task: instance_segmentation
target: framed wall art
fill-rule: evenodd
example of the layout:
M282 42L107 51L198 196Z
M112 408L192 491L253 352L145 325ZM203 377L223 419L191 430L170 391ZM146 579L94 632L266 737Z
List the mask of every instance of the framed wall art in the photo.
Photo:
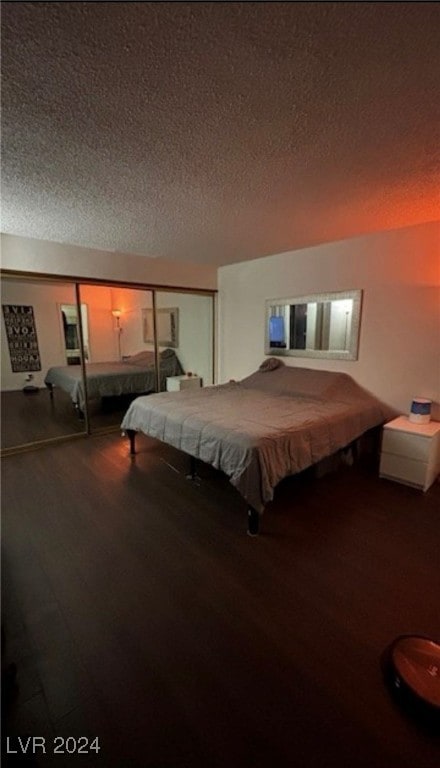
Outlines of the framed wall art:
M17 305L3 304L3 314L9 350L12 372L20 372L41 371L41 364L33 307L26 305Z

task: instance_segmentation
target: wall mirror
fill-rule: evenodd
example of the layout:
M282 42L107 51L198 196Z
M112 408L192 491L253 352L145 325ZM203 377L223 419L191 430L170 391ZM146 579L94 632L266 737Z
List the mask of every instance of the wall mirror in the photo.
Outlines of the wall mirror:
M80 365L80 358L79 325L77 308L76 304L60 304L60 312L64 341L66 359L67 365ZM83 337L84 353L86 361L90 359L89 348L88 318L87 304L81 304L81 314Z
M161 308L156 310L157 332L158 344L161 346L167 346L173 348L179 348L179 307L172 308ZM153 343L153 310L147 308L143 310L143 338L145 343Z
M358 346L361 310L362 290L348 291L266 300L265 345L265 354L277 356L290 356L355 360L358 356Z

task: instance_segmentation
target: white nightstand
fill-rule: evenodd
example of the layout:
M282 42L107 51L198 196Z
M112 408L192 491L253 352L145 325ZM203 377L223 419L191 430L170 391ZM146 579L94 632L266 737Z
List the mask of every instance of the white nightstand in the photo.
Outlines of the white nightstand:
M202 384L202 381L200 377L195 375L192 376L182 375L177 376L167 377L166 382L167 391L172 392L180 391L186 389L200 388Z
M410 422L406 416L401 416L384 425L380 466L380 477L389 479L421 489L425 491L431 486L440 472L440 422L432 421L426 424L417 424Z

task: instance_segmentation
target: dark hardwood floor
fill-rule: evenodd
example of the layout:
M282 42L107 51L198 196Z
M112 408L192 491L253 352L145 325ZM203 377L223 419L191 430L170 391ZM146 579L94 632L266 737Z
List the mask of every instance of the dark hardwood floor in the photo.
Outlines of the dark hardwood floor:
M139 453L131 460L126 440L108 434L3 459L3 621L5 632L3 663L16 662L18 689L3 705L3 739L29 735L46 737L46 754L37 753L34 762L7 755L5 765L98 766L105 768L252 768L328 768L436 768L440 763L440 739L398 708L383 683L380 667L381 652L399 634L411 632L440 637L439 593L440 484L425 494L380 479L369 466L346 467L313 481L308 474L283 482L263 519L261 537L246 537L246 506L224 476L202 465L200 486L185 480L186 457L148 438L138 438ZM54 756L51 752L54 736L99 738L100 754Z
M53 402L50 398L48 390L42 388L33 394L25 394L22 390L1 392L1 447L6 448L55 437L59 437L84 431L84 423L79 420L76 414L70 398L66 393L56 391Z
M56 387L52 401L47 389L41 389L33 394L24 394L22 390L1 392L1 445L4 449L50 438L65 436L85 432L85 421L79 419L69 395ZM90 403L90 426L92 431L119 425L133 396L123 396L119 397L104 398L100 401Z

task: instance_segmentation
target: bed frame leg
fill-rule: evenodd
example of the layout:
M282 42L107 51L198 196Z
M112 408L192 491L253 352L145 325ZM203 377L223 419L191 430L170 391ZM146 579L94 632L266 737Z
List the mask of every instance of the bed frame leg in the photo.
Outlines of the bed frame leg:
M196 481L199 479L197 473L197 468L196 459L195 457L190 455L190 471L188 475L186 476L188 480Z
M359 458L359 449L358 440L354 440L351 444L352 455L353 459L353 463L355 464L358 462Z
M130 455L134 455L136 454L135 441L136 436L136 432L135 430L127 429L126 432L130 442Z
M47 387L49 391L50 399L53 401L54 396L53 391L53 385L51 384L46 384Z
M259 533L260 514L252 507L248 507L248 528L247 532L249 536L257 536Z
M85 420L85 416L83 411L78 404L79 403L74 403L74 407L77 417L80 421L84 421Z

